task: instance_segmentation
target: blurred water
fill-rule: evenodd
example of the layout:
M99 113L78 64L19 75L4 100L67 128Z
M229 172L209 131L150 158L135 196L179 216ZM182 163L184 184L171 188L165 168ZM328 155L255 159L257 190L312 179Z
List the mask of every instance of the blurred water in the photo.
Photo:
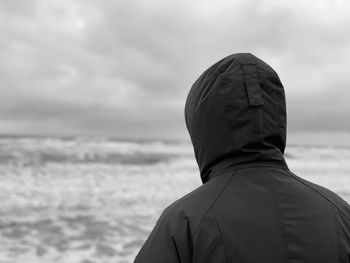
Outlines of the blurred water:
M168 142L160 141L121 141L104 138L84 138L80 137L64 138L27 138L0 138L0 262L63 262L67 263L118 262L131 262L155 223L164 207L201 184L191 145L187 142L179 141ZM289 167L298 174L306 179L332 189L349 202L350 198L350 148L343 147L316 147L295 145L287 147L286 156Z

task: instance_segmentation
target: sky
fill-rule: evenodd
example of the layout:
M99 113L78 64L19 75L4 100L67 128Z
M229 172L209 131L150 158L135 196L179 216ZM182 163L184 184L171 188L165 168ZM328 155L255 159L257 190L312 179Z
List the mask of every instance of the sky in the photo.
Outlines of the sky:
M161 138L188 138L184 120L184 103L190 87L203 71L223 57L237 52L251 52L268 63L277 71L285 88L288 114L288 131L296 141L302 140L301 134L312 134L311 138L342 140L350 133L350 33L350 2L346 0L275 0L234 0L230 1L186 0L171 1L165 0L59 0L0 0L0 134L104 135L118 137Z

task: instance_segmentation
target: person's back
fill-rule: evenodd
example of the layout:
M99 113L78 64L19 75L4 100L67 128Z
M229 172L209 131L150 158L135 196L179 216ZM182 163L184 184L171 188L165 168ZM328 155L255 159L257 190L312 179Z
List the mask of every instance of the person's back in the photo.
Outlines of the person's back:
M350 206L332 191L307 181L290 172L283 156L286 142L286 110L283 86L274 70L265 63L251 54L242 53L229 56L219 61L204 72L191 88L186 102L185 113L186 122L194 148L195 154L200 170L203 185L165 209L148 239L135 259L135 263L214 263L225 262L254 263L258 262L275 263L287 262L292 263L350 263Z

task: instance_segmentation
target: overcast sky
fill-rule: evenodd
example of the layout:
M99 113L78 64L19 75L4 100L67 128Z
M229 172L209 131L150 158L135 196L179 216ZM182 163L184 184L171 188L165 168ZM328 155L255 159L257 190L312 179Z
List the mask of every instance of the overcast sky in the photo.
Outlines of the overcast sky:
M187 138L183 111L186 95L191 85L203 71L218 60L230 54L240 52L250 52L264 60L276 69L284 85L287 97L288 127L290 133L317 132L350 132L350 1L323 0L283 1L244 0L228 1L184 0L171 1L163 0L83 0L79 1L69 0L0 0L0 133L13 134L95 134L123 137L138 137Z

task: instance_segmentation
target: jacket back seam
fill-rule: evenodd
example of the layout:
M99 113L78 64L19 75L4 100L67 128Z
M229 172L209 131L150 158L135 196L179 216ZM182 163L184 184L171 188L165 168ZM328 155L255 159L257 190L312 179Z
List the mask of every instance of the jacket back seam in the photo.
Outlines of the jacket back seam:
M212 208L210 208L210 212L212 213L214 220L219 230L219 233L222 240L226 256L226 261L227 263L231 262L228 251L224 236L224 232L222 228L220 226L217 219L215 214Z
M226 184L223 186L221 190L217 196L212 202L209 206L207 210L204 214L200 220L200 221L194 231L192 237L193 240L199 228L202 223L203 219L207 216L209 212L212 207L220 197L224 191L230 183L232 180L234 176L236 171L233 171L233 173L230 177Z
M280 225L280 229L282 233L283 251L285 262L289 262L289 255L287 243L287 239L285 227L281 209L279 205L279 202L277 196L278 194L276 190L275 189L275 185L272 185L271 187L272 197L274 200L275 206L277 211L276 211L279 218Z

